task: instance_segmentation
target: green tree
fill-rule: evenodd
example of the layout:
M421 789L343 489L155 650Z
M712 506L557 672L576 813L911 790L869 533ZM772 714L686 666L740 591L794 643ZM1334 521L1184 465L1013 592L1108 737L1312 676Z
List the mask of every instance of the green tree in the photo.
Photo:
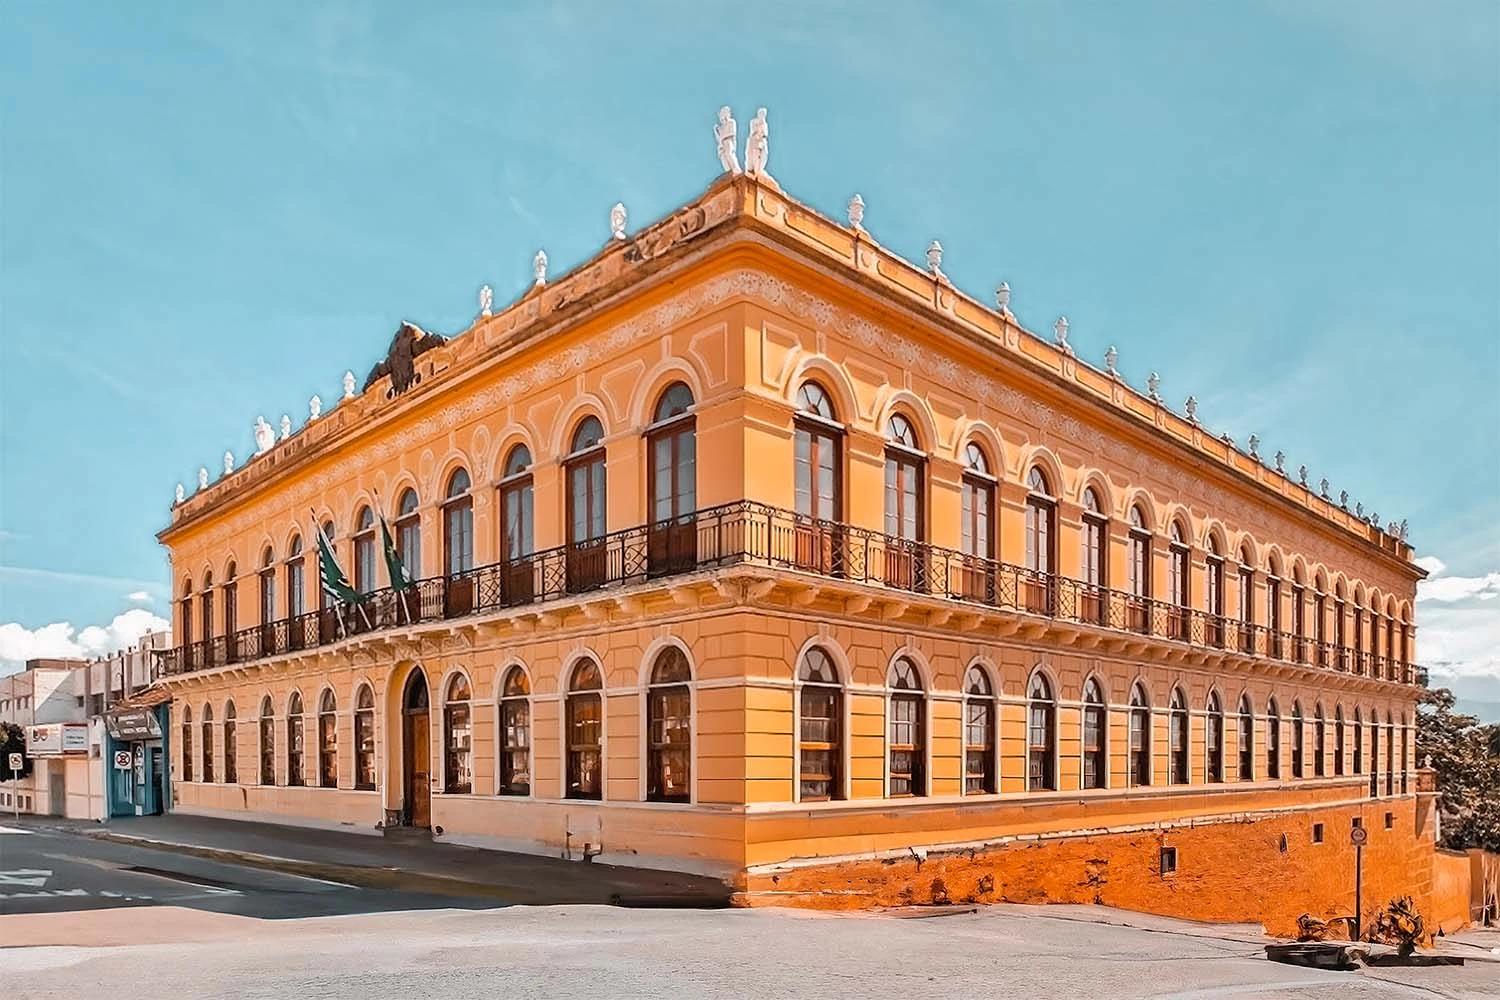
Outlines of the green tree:
M1442 846L1458 849L1479 847L1500 852L1500 725L1481 723L1477 718L1454 711L1455 699L1450 689L1440 688L1422 693L1417 716L1416 744L1418 764L1430 763L1437 773Z
M0 722L0 780L10 780L13 775L9 767L9 754L14 752L23 754L23 764L20 774L24 777L30 775L32 770L32 760L26 753L24 730L17 724Z

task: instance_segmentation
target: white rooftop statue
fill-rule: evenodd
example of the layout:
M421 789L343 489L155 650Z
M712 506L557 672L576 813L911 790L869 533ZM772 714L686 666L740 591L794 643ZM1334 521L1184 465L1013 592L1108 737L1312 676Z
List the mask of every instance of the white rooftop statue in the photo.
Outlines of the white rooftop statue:
M206 467L201 467L198 471L198 489L201 490L208 488L209 478L209 474Z
M1260 438L1255 434L1251 434L1249 438L1249 452L1250 456L1258 461L1260 457L1259 450Z
M1274 458L1276 471L1282 476L1286 476L1285 461L1285 453L1279 449L1275 454Z
M768 125L766 117L767 109L763 107L758 109L751 121L746 146L746 173L771 179L767 169L768 157Z
M1002 281L997 287L995 291L995 297L998 310L1003 314L1010 314L1011 293L1011 289L1007 281Z
M610 209L610 219L611 239L623 242L626 238L625 228L627 221L627 211L622 202L618 202Z
M174 497L176 505L184 502L185 498L185 486L180 482L176 485Z
M1187 419L1194 424L1198 424L1197 411L1198 402L1195 396L1191 395L1185 400L1185 408Z
M272 448L275 442L275 433L270 424L266 422L263 416L257 415L254 427L254 437L258 454L264 454Z
M479 294L480 317L489 317L492 315L493 293L491 287L486 284L481 287Z
M1348 509L1349 496L1347 490L1341 490L1340 495L1340 508L1346 510Z
M1329 480L1325 477L1320 480L1320 496L1324 499L1329 499L1330 497L1329 491L1330 487Z
M1147 384L1148 395L1151 400L1158 403L1162 401L1160 393L1160 384L1161 380L1159 374L1155 372L1151 372L1147 379Z
M280 439L285 440L290 437L291 429L291 420L288 414L282 414L280 421Z
M322 404L320 396L316 394L309 399L309 422L313 421L319 418L321 414Z
M1117 379L1120 377L1117 369L1118 351L1112 344L1107 350L1105 356L1106 370L1110 376Z
M848 220L851 226L857 230L862 230L865 206L862 196L856 192L849 201L847 206Z
M1308 467L1304 464L1299 467L1298 473L1299 477L1299 483L1304 489L1308 487Z
M231 451L226 450L223 456L223 472L226 477L234 471L234 459Z
M1402 519L1399 523L1398 528L1398 536L1403 542L1407 540L1408 534L1408 523L1406 519Z
M536 287L541 287L546 284L546 280L548 264L548 258L545 250L539 249L533 259L534 283Z
M714 130L718 155L724 172L736 175L741 173L737 152L737 127L729 106L724 106L719 109L717 123Z
M346 370L342 378L342 385L343 393L342 398L346 400L354 398L355 392L355 377L351 371Z
M1054 325L1054 332L1057 346L1065 353L1071 356L1074 352L1067 340L1069 329L1069 322L1065 316L1059 316Z
M939 241L934 238L929 245L926 251L926 259L929 270L936 276L942 276L941 266L943 254L943 249Z

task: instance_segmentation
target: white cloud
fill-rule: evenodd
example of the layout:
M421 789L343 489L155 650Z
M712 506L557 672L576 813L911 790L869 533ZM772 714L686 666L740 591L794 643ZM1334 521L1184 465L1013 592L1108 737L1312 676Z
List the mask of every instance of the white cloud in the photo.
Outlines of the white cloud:
M89 625L80 630L68 622L51 623L35 629L29 629L15 622L0 624L0 673L10 672L21 668L28 659L47 657L90 657L99 656L135 644L145 634L170 628L170 622L145 609L133 608L120 613L107 625Z
M1427 555L1419 557L1414 560L1415 564L1420 568L1426 571L1430 577L1435 577L1440 575L1446 568L1446 564L1440 559L1434 556Z
M1428 572L1428 578L1417 583L1417 600L1421 602L1433 602L1452 603L1471 600L1488 601L1500 596L1500 572L1491 572L1479 577L1450 577L1442 576L1447 567L1444 561L1434 556L1426 555L1414 560L1417 565Z
M125 596L127 600L137 603L153 603L153 598L147 591L135 591Z

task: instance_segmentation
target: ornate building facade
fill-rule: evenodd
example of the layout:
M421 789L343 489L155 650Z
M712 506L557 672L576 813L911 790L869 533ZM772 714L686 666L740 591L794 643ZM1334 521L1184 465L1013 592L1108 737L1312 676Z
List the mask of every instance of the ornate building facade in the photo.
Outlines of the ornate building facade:
M1366 899L1430 884L1431 818L1414 776L1413 599L1420 572L1402 535L1358 516L1314 486L1235 447L1118 376L1080 361L1065 342L1030 335L1009 311L969 299L942 275L940 249L922 269L885 250L858 222L838 224L788 196L767 176L728 173L680 212L626 237L621 209L602 251L566 276L538 281L521 299L447 340L405 324L364 388L177 504L161 537L174 565L176 647L164 663L172 691L176 809L369 829L413 824L447 841L718 874L746 901L833 906L954 899L1066 899L1284 926L1299 913L1348 910L1351 824L1368 828ZM362 600L336 605L321 596L313 511ZM414 586L394 587L383 556L382 517Z

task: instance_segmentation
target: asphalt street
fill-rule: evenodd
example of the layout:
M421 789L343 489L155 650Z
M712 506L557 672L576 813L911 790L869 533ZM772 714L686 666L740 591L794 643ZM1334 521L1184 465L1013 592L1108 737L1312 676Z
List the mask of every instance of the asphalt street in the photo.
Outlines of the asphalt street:
M382 889L362 888L327 880L232 864L139 846L34 828L22 829L0 825L0 915L54 913L129 906L171 906L268 919L284 919L439 907L494 906L494 902Z

